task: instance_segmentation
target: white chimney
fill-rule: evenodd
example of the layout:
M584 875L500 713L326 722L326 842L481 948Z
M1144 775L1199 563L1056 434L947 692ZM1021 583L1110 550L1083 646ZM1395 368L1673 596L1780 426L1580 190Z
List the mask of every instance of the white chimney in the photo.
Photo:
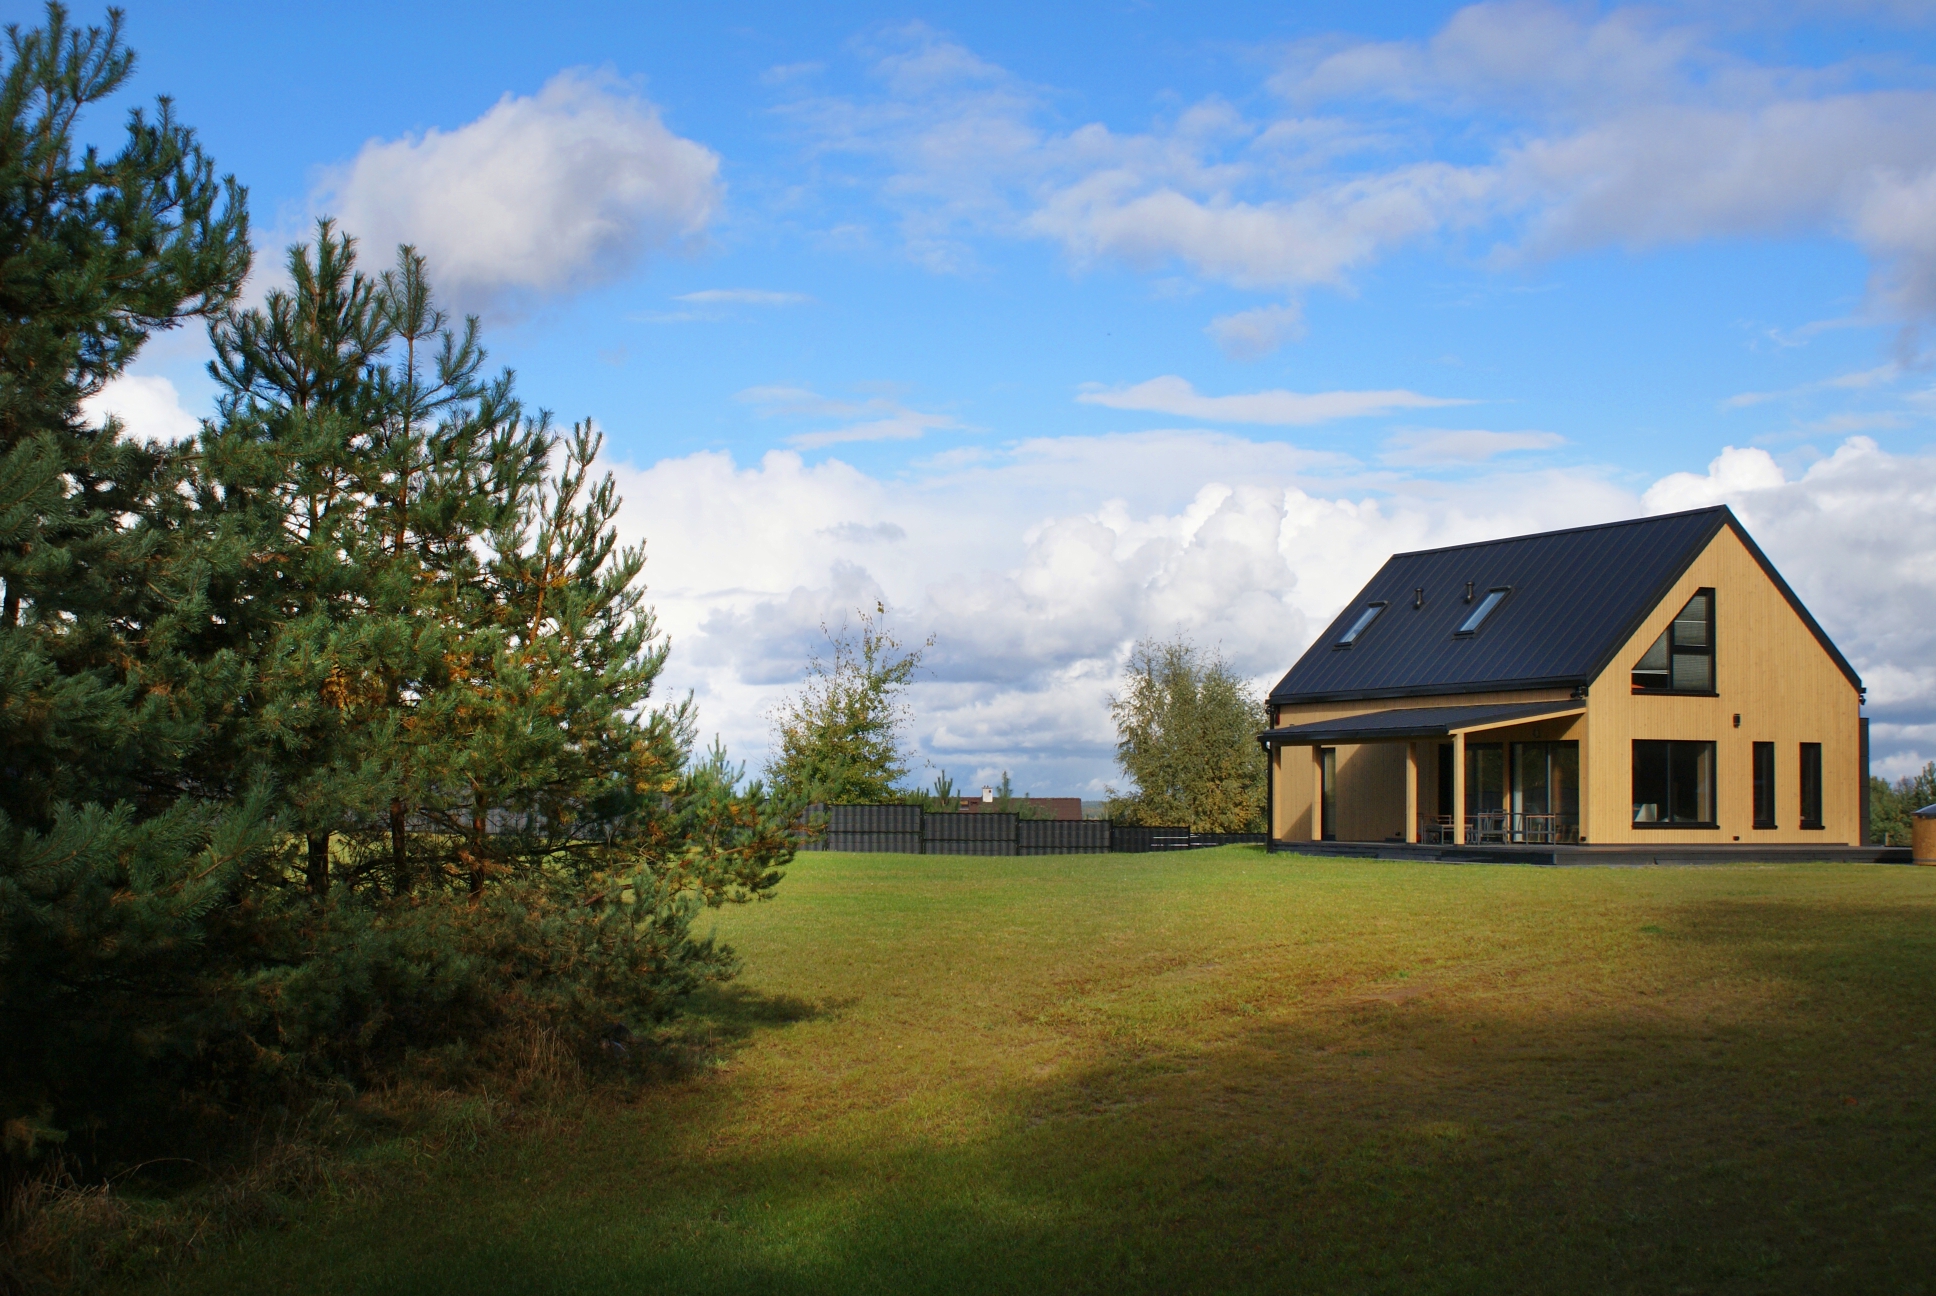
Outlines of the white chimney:
M985 785L982 789L982 796L981 798L984 803L993 803L995 799L994 788Z

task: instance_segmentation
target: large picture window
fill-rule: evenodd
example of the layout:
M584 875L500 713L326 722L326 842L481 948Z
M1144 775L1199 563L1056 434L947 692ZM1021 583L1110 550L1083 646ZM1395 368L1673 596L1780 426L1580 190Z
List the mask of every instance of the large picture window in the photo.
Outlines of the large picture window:
M1801 743L1800 748L1800 827L1807 829L1819 829L1823 827L1822 786L1822 751L1820 743Z
M1715 743L1708 742L1637 740L1633 742L1632 771L1633 824L1637 827L1714 827Z
M1636 664L1630 674L1634 692L1687 693L1712 694L1715 690L1714 620L1715 600L1712 588L1698 591Z

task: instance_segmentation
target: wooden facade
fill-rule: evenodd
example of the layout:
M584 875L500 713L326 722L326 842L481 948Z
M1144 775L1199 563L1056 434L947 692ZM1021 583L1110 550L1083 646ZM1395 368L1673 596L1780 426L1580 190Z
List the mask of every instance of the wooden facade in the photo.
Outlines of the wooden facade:
M1580 845L1853 846L1864 842L1867 773L1859 681L1731 516L1710 537L1664 569L1677 572L1590 677L1544 687L1484 689L1469 682L1445 692L1383 688L1383 696L1302 698L1281 688L1272 698L1272 729L1263 736L1270 764L1270 832L1274 842L1444 842L1554 840ZM1712 691L1656 692L1636 687L1632 672L1678 614L1703 592L1709 592ZM1462 717L1437 732L1358 742L1320 735L1349 729L1355 719L1434 709L1455 708ZM1673 742L1681 796L1705 786L1700 822L1660 822L1651 764ZM1536 701L1559 713L1500 721L1485 714ZM1514 815L1523 784L1537 792L1542 815ZM1805 805L1804 765L1812 765L1813 800Z

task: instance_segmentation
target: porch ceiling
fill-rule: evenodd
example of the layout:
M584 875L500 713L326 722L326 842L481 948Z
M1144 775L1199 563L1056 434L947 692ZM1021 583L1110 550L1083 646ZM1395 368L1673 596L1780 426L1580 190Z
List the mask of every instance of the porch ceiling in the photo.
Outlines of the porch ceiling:
M1268 730L1259 735L1259 741L1267 746L1349 743L1448 737L1455 733L1582 711L1586 705L1581 699L1535 703L1450 706L1387 710Z

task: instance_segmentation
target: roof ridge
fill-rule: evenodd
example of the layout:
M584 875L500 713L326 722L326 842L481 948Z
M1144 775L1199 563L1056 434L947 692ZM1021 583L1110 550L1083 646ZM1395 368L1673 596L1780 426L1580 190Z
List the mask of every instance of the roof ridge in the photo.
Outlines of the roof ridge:
M1645 524L1714 513L1732 513L1729 505L1721 504L1670 513L1638 517L1535 533L1522 534L1425 549L1392 553L1387 560L1431 555L1487 546Z

